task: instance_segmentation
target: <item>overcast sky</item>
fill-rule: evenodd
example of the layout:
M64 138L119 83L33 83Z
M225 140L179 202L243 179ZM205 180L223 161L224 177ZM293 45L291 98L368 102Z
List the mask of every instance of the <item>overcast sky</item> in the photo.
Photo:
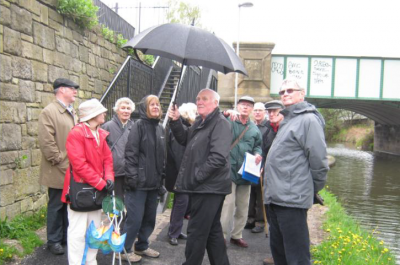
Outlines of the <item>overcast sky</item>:
M365 0L250 0L255 5L249 8L241 8L240 15L240 42L275 42L274 54L336 55L355 56L400 57L400 15L396 0L383 0L379 1ZM238 35L239 10L238 4L245 1L229 0L186 0L186 2L200 6L202 16L201 21L202 25L230 44L237 41ZM132 0L101 0L111 8L118 1L120 9L118 13L138 30L139 12L137 7L141 1L141 31L154 25L166 23L165 15L168 9L152 7L167 7L167 1L161 0L148 0L144 1Z

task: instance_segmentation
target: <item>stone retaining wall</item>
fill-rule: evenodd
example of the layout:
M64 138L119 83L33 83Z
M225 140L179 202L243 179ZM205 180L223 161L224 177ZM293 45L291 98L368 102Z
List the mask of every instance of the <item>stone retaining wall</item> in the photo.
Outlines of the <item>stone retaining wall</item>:
M0 7L0 139L0 219L11 218L21 213L30 213L43 206L47 203L46 187L40 186L38 182L39 168L41 157L37 139L38 125L38 117L43 107L54 99L52 84L57 77L66 77L79 84L78 98L75 104L75 109L85 99L94 97L99 98L102 94L125 59L127 54L115 45L104 39L98 28L92 31L82 30L73 22L56 12L57 0L1 0Z

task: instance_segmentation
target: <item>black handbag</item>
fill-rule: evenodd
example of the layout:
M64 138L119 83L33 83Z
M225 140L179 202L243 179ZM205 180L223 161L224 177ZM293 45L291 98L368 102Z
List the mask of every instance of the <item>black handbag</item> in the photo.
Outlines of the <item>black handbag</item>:
M70 204L70 208L75 211L82 212L86 212L98 210L102 208L102 203L103 199L107 196L107 189L103 189L101 192L92 186L86 183L80 183L75 181L73 175L72 170L72 166L70 166L70 185L69 192L67 202L69 198Z

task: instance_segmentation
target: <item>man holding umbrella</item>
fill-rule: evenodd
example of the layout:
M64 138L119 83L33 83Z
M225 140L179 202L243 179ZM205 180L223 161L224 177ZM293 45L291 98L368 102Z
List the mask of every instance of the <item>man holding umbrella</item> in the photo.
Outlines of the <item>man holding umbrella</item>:
M184 153L174 190L191 194L191 217L187 228L188 236L185 252L186 260L183 264L188 265L201 265L206 248L211 264L228 265L229 263L220 220L223 203L226 195L231 193L229 153L229 149L232 137L230 124L220 112L218 107L220 97L214 90L204 89L199 92L196 101L197 109L199 115L190 129L184 126L179 118L179 112L176 106L170 108L168 114L170 120L170 127L174 136L179 143L188 147Z

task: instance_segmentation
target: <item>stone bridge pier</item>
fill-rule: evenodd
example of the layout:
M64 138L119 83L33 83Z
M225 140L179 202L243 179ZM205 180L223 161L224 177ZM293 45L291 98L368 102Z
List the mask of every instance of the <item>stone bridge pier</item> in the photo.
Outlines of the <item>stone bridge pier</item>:
M382 154L388 154L393 155L400 156L400 125L385 125L375 122L374 146L374 151L378 152Z

